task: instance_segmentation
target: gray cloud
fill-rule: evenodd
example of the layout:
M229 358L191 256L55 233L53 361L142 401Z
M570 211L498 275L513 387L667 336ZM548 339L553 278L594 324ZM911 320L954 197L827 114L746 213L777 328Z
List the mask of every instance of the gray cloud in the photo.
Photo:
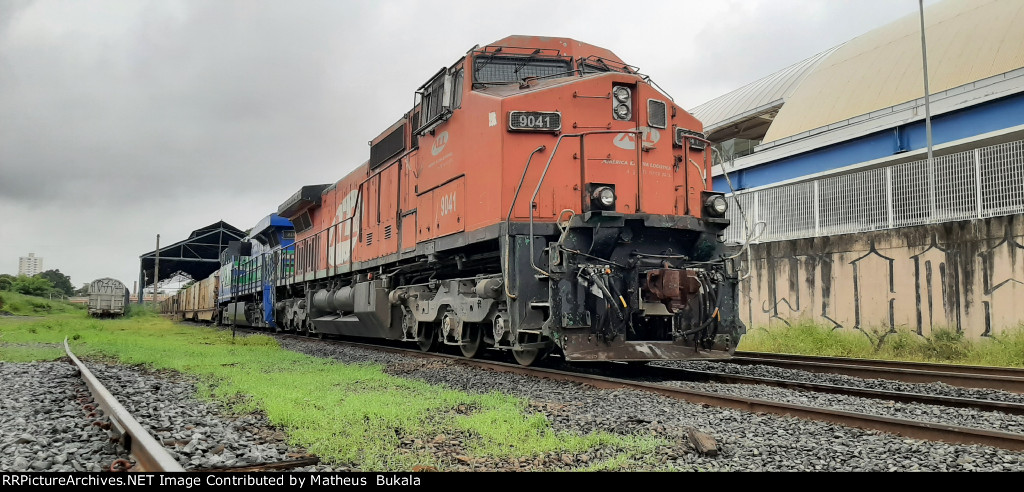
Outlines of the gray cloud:
M46 268L59 268L79 284L104 275L130 282L137 277L138 255L151 249L157 232L168 242L184 238L190 231L221 219L246 229L304 184L335 181L368 157L367 142L412 107L414 90L440 67L452 63L474 45L488 43L510 34L566 36L609 48L650 75L686 107L692 107L916 9L916 1L651 1L622 15L623 1L537 1L490 5L476 1L390 2L237 0L233 1L51 0L25 1L0 0L0 141L0 210L6 221L0 248L0 272L14 272L17 257L32 251L46 258Z

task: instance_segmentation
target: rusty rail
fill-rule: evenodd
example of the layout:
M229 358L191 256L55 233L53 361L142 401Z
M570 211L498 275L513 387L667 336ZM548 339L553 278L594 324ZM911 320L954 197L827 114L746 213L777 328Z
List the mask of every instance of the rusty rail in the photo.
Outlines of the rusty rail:
M816 362L839 363L850 365L913 369L930 370L944 372L992 376L1024 377L1024 369L992 366L963 365L961 364L889 360L861 358L820 356L796 354L736 351L734 356L744 358L752 358Z
M759 412L827 422L846 426L883 431L907 437L960 444L978 444L1019 451L1024 450L1024 435L997 431L918 421L766 400L754 398L742 397L648 383L625 380L594 375L586 375L544 368L525 367L511 364L459 358L455 356L446 356L464 364L498 371L536 376L564 381L569 381L605 389L638 389L694 403L754 412Z
M1008 402L906 392L878 389L862 388L822 383L818 383L704 371L657 366L647 366L642 368L651 374L662 377L695 382L700 381L717 382L727 384L750 384L765 385L791 389L798 389L824 393L836 394L866 398L890 400L898 402L924 404L963 408L971 408L984 411L995 411L1024 416L1024 403Z
M66 337L64 347L68 356L78 369L83 380L92 394L94 399L112 423L110 431L123 438L122 443L136 461L133 471L163 472L185 472L184 468L172 457L163 446L152 437L99 381L85 365L71 351Z
M951 385L969 388L992 389L1024 394L1024 371L1010 369L979 366L961 366L941 364L887 361L830 357L801 356L784 354L745 353L722 362L749 365L759 364L790 369L845 375L862 378L885 379L914 383L927 383L940 382Z
M929 422L921 422L905 419L758 399L621 379L539 367L527 367L516 364L478 359L468 359L450 354L426 353L414 349L335 340L331 343L424 357L442 358L458 364L496 371L577 383L601 389L636 389L695 403L752 412L794 417L871 430L876 430L911 438L960 444L977 444L1024 452L1024 435L993 430L981 429ZM309 339L293 335L282 335L299 339Z

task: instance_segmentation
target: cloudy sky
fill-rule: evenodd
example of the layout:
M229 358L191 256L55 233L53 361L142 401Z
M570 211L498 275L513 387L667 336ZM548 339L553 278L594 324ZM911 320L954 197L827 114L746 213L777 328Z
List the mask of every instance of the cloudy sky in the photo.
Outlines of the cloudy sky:
M107 275L131 285L138 277L138 255L153 250L158 232L164 245L186 238L190 231L222 219L246 230L304 184L334 182L369 156L367 142L411 108L414 90L441 67L452 63L476 44L484 45L511 34L563 36L606 47L650 76L687 109L917 10L918 0L678 0L614 1L522 0L515 2L458 1L252 0L0 0L0 273L16 273L18 257L31 252L44 258L44 267L68 274L76 286Z

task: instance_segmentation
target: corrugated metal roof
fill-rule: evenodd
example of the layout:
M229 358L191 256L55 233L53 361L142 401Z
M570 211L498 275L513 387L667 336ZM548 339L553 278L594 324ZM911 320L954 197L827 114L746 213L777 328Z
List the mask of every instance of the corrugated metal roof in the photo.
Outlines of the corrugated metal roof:
M839 47L825 51L738 89L693 108L690 112L704 124L705 133L712 131L717 127L739 121L745 117L778 107L790 96L800 83L821 61Z
M915 13L856 38L842 45L810 70L779 112L763 140L769 142L919 98L923 95L919 15ZM926 8L925 15L928 49L930 90L935 93L1024 67L1024 2L1017 0L949 0Z

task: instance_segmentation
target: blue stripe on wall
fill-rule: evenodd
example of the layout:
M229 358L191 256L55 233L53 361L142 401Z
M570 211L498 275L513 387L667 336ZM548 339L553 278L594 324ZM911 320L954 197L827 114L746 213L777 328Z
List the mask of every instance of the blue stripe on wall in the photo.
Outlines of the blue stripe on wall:
M902 150L909 151L926 148L925 124L924 120L860 137L847 141L730 173L730 177L737 190L761 186L890 156ZM933 145L937 145L1024 124L1024 93L937 116L932 118ZM728 186L723 177L719 176L713 179L714 190L728 191Z

